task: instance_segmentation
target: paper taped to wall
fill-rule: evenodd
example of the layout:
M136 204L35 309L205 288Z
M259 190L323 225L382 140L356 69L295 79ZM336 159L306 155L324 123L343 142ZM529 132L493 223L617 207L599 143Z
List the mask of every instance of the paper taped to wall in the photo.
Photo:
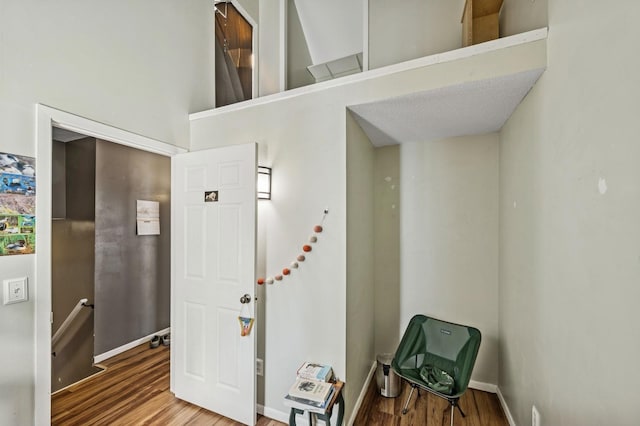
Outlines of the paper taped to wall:
M137 200L137 218L136 222L137 226L137 235L160 235L159 202L142 200Z

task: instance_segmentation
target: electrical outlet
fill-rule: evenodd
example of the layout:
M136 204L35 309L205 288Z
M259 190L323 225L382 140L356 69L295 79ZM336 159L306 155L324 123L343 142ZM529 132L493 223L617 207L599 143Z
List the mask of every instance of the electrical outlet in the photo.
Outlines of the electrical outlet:
M540 417L538 410L534 404L532 407L532 413L531 422L532 426L541 426Z
M14 303L23 302L28 300L28 295L27 280L26 277L10 279L3 280L3 301L5 305Z
M263 359L256 358L256 374L259 376L263 376L264 374L264 363Z

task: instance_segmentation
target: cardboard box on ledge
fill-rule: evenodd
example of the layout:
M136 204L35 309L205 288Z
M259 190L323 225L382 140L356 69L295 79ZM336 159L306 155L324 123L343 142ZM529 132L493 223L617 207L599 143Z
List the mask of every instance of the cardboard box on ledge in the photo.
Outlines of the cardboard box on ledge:
M499 38L499 14L504 0L466 0L462 18L462 43L463 47L472 45Z

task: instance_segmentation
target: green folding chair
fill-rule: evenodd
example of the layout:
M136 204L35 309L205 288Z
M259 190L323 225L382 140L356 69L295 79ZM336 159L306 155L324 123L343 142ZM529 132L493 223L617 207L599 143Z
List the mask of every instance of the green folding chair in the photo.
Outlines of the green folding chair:
M420 388L447 400L451 406L451 425L453 425L454 407L458 408L463 417L466 417L459 404L459 399L467 389L475 362L481 340L481 333L477 328L447 322L421 315L415 315L410 321L399 345L392 363L392 367L396 374L407 381L412 387L404 406L402 413L406 415L413 391L417 388L419 398Z

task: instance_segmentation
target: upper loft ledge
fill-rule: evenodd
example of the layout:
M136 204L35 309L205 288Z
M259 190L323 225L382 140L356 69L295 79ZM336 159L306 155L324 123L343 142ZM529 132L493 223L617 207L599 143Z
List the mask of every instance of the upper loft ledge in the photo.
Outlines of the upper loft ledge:
M407 96L419 97L429 94L445 101L453 96L464 100L465 90L483 88L485 82L497 88L503 79L509 80L509 90L497 90L497 103L499 104L502 95L515 90L522 94L513 108L517 105L535 83L546 67L546 49L547 27L527 32L416 59L360 73L246 101L218 108L190 114L190 122L274 103L285 102L323 92L336 92L337 101L366 119L366 108L358 108L358 106L392 101ZM450 110L456 111L456 105L450 105Z

